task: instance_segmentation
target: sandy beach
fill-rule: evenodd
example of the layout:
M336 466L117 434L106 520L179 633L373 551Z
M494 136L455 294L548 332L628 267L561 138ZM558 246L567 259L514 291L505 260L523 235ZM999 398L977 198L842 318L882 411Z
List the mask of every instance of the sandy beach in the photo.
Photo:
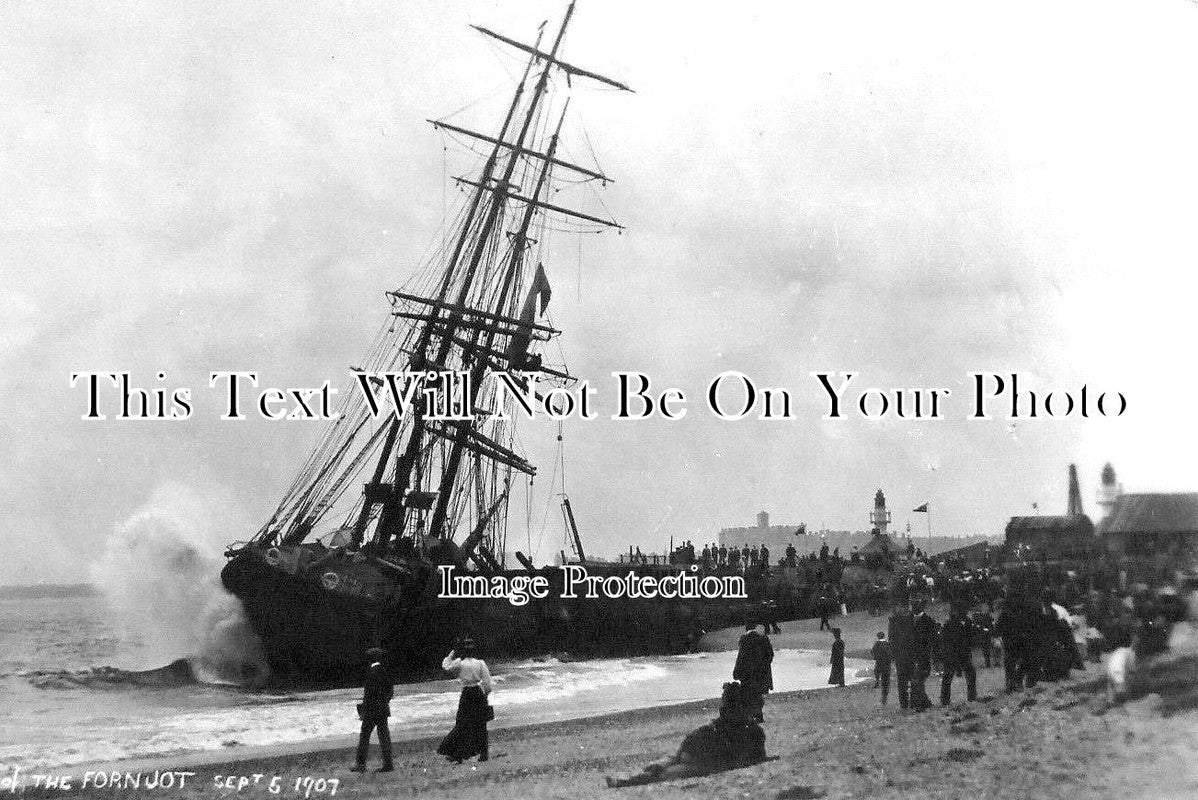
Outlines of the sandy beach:
M451 765L435 754L436 739L397 743L394 773L359 775L348 771L353 759L349 738L304 752L280 751L225 762L215 755L121 766L152 780L156 769L192 772L182 788L81 787L83 768L73 768L71 796L270 797L272 777L279 796L478 798L685 797L807 798L878 797L976 798L1189 797L1198 792L1198 735L1194 711L1162 718L1151 698L1110 709L1094 666L1071 681L1012 695L1002 693L1002 669L979 667L979 700L917 714L899 710L894 697L883 707L870 679L851 687L770 695L766 705L766 747L773 760L751 767L703 777L625 789L606 789L603 776L634 772L649 761L673 753L686 733L717 715L714 700L548 724L493 730L491 761ZM834 622L843 629L850 655L862 653L886 619L858 613ZM826 647L830 637L817 631L818 620L783 623L783 632L772 637L776 647ZM711 649L735 646L738 630L711 633L704 645ZM64 791L27 791L26 796L64 796ZM928 682L929 695L938 700L938 678ZM954 683L955 698L964 699L964 680Z

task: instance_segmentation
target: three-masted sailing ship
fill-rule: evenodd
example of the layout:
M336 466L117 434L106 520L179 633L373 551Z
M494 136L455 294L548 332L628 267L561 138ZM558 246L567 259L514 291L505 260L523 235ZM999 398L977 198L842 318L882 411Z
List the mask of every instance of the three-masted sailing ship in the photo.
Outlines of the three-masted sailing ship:
M437 566L447 564L487 575L537 571L528 557L516 552L520 567L507 568L507 511L514 484L537 471L514 444L514 415L496 415L495 371L567 385L572 376L542 359L542 346L559 334L544 314L552 292L542 261L549 220L600 229L619 229L616 221L550 202L560 181L610 183L599 169L571 163L558 155L568 100L550 90L585 80L630 92L626 85L563 60L562 47L575 3L547 43L544 26L531 46L477 25L479 32L522 55L523 72L497 131L487 134L439 120L433 125L478 147L486 157L477 176L456 178L466 196L452 232L439 254L401 290L387 292L391 317L358 372L377 384L380 372L424 372L433 383L446 374L468 375L465 419L432 419L417 403L405 413L373 414L361 393L349 393L339 416L309 456L274 513L250 541L230 546L221 581L242 601L251 624L264 643L274 678L285 682L336 683L359 679L366 649L382 645L401 675L417 677L439 661L457 635L470 634L491 654L569 651L589 654L677 650L701 623L694 608L683 602L646 604L635 601L565 601L558 592L518 607L505 600L445 600L438 596ZM576 557L586 559L575 529ZM556 586L557 570L542 570ZM349 490L362 490L353 504Z

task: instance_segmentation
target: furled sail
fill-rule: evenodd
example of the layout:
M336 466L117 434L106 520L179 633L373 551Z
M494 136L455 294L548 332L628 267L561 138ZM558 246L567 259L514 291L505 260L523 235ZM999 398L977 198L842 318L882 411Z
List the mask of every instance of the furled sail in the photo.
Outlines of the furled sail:
M528 368L528 350L530 343L530 332L533 325L545 312L552 296L552 291L542 265L538 263L534 278L521 311L519 331L512 336L506 356L508 362L515 371Z

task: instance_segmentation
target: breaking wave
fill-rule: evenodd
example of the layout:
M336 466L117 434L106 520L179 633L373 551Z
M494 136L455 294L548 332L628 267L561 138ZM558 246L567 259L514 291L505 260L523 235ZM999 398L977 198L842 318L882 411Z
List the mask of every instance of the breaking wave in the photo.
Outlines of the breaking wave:
M161 688L190 685L198 682L190 661L186 659L179 659L160 669L136 671L105 666L74 670L38 670L16 673L37 689L117 689L131 687L157 687Z
M135 666L151 668L185 659L195 677L202 681L257 686L265 683L268 673L263 647L247 622L240 601L225 591L218 580L223 561L216 538L223 532L211 530L212 509L185 487L167 486L156 491L151 501L114 529L98 562L91 568L93 583L102 591L124 645L125 655Z

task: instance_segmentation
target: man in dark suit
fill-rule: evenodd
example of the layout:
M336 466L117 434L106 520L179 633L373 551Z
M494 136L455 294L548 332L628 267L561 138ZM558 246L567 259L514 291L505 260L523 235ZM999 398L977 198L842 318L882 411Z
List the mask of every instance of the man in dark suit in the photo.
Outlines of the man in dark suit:
M923 600L912 602L913 618L909 650L911 654L912 664L910 695L910 707L916 711L926 711L932 704L926 692L926 681L931 671L932 650L937 637L937 623L926 613Z
M889 620L888 627L888 634L895 667L897 691L900 707L904 709L909 708L909 693L912 674L912 638L914 619L907 604L903 604L896 607Z
M763 633L759 633L755 623L750 621L745 624L746 631L739 640L739 649L733 672L733 679L740 682L755 705L755 720L763 721L764 695L773 689L772 670L773 649L768 637Z
M383 663L385 652L380 648L371 648L366 654L370 664L367 671L362 702L357 706L361 727L355 766L350 769L356 772L365 772L370 737L376 728L383 762L378 772L393 772L393 761L392 748L388 725L389 703L393 695L393 683L389 671Z
M959 605L954 605L947 620L942 629L941 638L943 657L943 670L940 699L941 705L948 706L951 700L951 683L955 673L960 672L965 674L967 689L967 699L974 702L977 698L976 681L976 671L972 663L972 648L975 635L973 623L967 618L965 608Z
M1033 655L1033 632L1037 622L1036 610L1019 588L1013 588L1007 595L995 625L995 630L1002 639L1007 693L1023 690L1025 684L1029 688L1035 685L1039 676L1037 662Z

